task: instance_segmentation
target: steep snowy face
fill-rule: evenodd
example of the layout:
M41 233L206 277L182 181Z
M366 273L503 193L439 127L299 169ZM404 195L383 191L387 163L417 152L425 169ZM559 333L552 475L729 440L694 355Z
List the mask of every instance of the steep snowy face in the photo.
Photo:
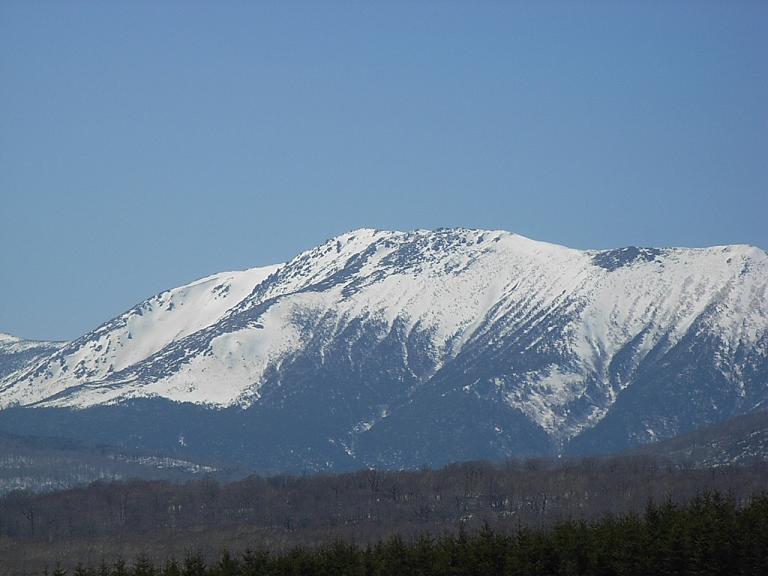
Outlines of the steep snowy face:
M613 354L615 346L641 335L640 350L645 350L664 333L673 343L686 333L697 319L706 317L706 325L731 348L741 345L753 346L766 330L766 286L768 282L767 256L764 251L748 246L727 246L705 249L687 249L645 250L642 257L634 257L628 265L606 268L611 272L597 287L580 325L582 341L593 349L603 346L603 353ZM599 264L604 262L605 253L597 253L595 259Z
M142 361L166 346L220 320L225 313L244 298L262 281L276 270L277 265L244 271L218 274L156 295L59 350L43 362L29 367L20 373L12 375L13 380L22 383L10 387L6 380L0 400L6 406L10 403L32 403L86 383L108 379L110 375Z
M639 371L679 345L687 337L709 342L715 369L728 372L724 385L731 387L735 396L746 397L745 382L739 367L746 356L764 364L768 326L768 258L763 251L742 245L701 249L629 249L585 253L590 263L579 271L561 297L531 309L531 314L520 318L521 303L509 298L502 303L485 329L489 335L482 344L493 349L494 341L507 334L501 347L507 359L498 363L498 373L486 375L505 391L507 400L559 441L565 441L600 420L612 407L622 390L638 381ZM766 394L765 386L756 386L755 394ZM510 346L510 340L516 340L524 345Z
M403 233L360 230L334 239L294 259L261 284L218 323L173 344L141 364L114 376L122 382L121 387L89 386L76 394L53 402L82 405L147 394L180 400L225 406L236 403L246 407L259 399L262 387L285 361L306 353L317 354L322 365L327 349L352 348L362 340L371 344L386 337L395 327L406 338L421 340L422 377L426 378L457 354L488 313L515 284L528 306L542 305L570 288L590 262L589 256L573 250L534 241L509 233L466 230ZM407 362L405 345L394 362Z
M402 233L363 229L336 237L281 266L215 276L154 297L3 383L0 403L83 408L149 396L218 407L240 406L276 411L311 406L334 415L328 427L338 427L330 440L352 455L368 440L442 409L466 429L482 425L501 453L513 453L516 435L541 433L557 447L597 425L624 426L621 433L637 442L673 434L692 426L747 411L768 397L768 254L746 245L698 249L624 249L604 251L581 251L535 241L508 232L458 229Z
M344 235L297 257L238 306L236 313L245 314L274 299L285 300L301 294L306 303L299 304L299 308L318 308L337 317L341 328L352 318L362 318L380 323L382 332L388 332L397 321L407 333L418 330L430 333L438 364L457 352L491 310L515 291L519 294L528 293L523 299L541 305L552 301L563 291L570 291L576 286L589 263L589 257L584 253L499 231L454 230L420 231L409 233L375 231L366 229Z

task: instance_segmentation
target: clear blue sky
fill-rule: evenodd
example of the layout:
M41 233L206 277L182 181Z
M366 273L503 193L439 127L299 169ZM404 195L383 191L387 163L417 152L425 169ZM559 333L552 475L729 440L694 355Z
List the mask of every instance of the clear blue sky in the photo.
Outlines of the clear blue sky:
M216 272L282 261L340 232L359 227L405 229L456 226L508 229L537 239L583 248L641 245L708 245L743 242L768 248L768 2L383 2L49 2L0 0L0 330L32 338L73 338L158 291Z

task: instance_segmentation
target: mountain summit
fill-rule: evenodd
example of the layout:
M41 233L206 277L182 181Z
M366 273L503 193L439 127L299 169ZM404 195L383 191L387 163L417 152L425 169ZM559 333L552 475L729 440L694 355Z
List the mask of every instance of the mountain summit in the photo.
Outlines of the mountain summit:
M758 409L768 398L768 253L742 245L699 249L631 247L605 251L581 251L532 240L509 232L459 229L395 232L362 229L338 236L282 265L216 275L157 295L49 355L5 377L0 386L0 405L13 411L65 414L83 430L90 414L160 406L229 419L228 432L209 431L224 447L237 421L237 448L253 466L275 469L318 468L370 465L409 466L470 458L614 450L672 436ZM174 426L194 429L194 424L174 421Z

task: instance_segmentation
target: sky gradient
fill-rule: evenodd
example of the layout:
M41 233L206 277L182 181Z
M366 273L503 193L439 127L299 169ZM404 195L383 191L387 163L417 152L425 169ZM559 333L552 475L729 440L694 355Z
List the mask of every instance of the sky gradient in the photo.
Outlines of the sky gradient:
M280 262L343 231L363 227L401 230L457 226L507 230L580 249L630 245L691 246L744 243L768 247L768 2L531 2L46 2L0 0L0 330L29 338L70 340L157 292L215 272Z

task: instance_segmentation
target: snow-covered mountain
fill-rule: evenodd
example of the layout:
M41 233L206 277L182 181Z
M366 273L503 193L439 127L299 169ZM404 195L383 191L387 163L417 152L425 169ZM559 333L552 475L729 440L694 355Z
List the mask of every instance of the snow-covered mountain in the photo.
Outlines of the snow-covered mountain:
M83 421L92 413L163 404L171 411L192 410L204 420L220 416L239 429L237 445L255 464L275 468L325 467L366 464L415 465L467 458L600 451L666 438L755 409L768 399L768 253L750 246L725 246L703 249L626 248L606 251L581 251L535 241L508 232L458 229L402 233L362 229L334 238L283 265L217 275L154 297L50 355L5 378L0 385L0 407L36 407L39 414L56 412ZM202 445L220 433L200 430ZM194 430L195 422L174 421L174 426ZM230 444L221 435L219 449Z
M64 347L51 357L11 377L13 384L0 391L0 407L12 404L29 405L73 389L80 402L73 396L60 404L80 407L98 403L98 399L83 402L83 394L91 382L110 382L114 375L143 362L169 345L216 323L235 305L241 301L270 274L276 270L278 266L269 266L245 271L217 274L178 288L160 293ZM207 397L200 397L200 401L211 402Z
M65 342L57 342L26 340L4 333L0 333L0 380L9 375L36 361L48 356L65 345Z

